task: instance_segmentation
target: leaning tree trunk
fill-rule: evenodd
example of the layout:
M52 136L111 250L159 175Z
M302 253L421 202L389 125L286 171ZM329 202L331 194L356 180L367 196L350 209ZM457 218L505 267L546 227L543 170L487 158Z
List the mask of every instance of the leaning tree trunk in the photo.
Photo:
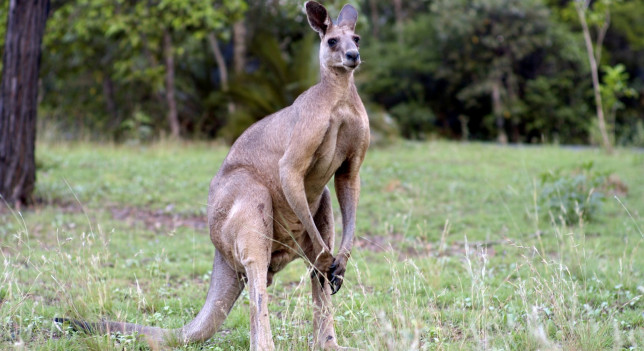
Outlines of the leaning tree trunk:
M228 72L225 61L224 56L219 47L219 45L215 35L211 31L207 36L208 41L210 45L217 64L219 72L222 91L227 94L229 90ZM229 116L236 110L235 106L233 102L229 100L228 105L228 110Z
M601 46L594 48L593 47L592 39L586 18L586 12L589 1L582 5L578 0L575 3L576 10L581 24L590 67L594 93L596 112L599 127L602 138L602 143L605 149L608 153L612 153L613 149L610 139L609 140L602 102L600 80L599 81L598 59L601 55L595 52L595 50L601 51ZM605 22L598 39L598 45L601 45L607 29L609 22Z
M50 0L10 0L5 41L2 76L0 83L0 194L4 200L17 206L31 203L35 182L35 146L39 67L42 38L50 6Z

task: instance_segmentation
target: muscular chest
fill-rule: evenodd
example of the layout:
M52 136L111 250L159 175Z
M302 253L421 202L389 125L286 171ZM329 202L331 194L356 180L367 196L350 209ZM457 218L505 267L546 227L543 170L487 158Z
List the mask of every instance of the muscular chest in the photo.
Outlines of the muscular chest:
M368 137L368 121L358 108L347 104L342 104L337 106L330 111L330 118L329 127L321 144L316 151L307 175L307 179L316 180L326 184L345 160L355 154L363 145Z

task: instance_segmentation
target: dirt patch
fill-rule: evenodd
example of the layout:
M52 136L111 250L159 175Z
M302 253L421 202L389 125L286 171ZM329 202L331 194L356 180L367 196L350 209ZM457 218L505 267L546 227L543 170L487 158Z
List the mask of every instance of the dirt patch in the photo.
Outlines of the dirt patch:
M12 207L8 206L6 202L0 200L0 215L7 215L16 214L21 211L36 212L41 211L46 208L51 207L56 207L57 212L64 213L77 213L82 212L81 206L76 202L61 200L52 200L36 199L34 203L28 206L24 206Z
M366 236L357 236L354 243L354 247L367 250L374 252L384 252L393 250L397 252L398 248L393 246L400 243L405 238L401 235L395 234L389 237L382 236L378 235L371 235L367 234Z
M417 239L408 238L401 234L395 233L385 236L368 234L364 236L357 236L353 247L374 252L392 252L397 254L399 260L417 257L435 257L458 256L465 257L468 252L472 255L482 253L489 257L495 256L497 252L494 247L504 242L503 240L479 242L464 242L458 241L447 244L436 242L428 242Z
M356 236L354 247L358 249L377 253L388 252L395 253L400 260L417 257L465 256L467 250L472 253L483 250L489 256L494 256L496 252L493 247L501 242L455 242L447 244L428 242L417 239L408 238L399 233L391 233L387 235L376 235L368 233L364 235ZM150 231L160 234L172 232L179 228L188 228L198 231L207 231L207 215L196 215L178 214L174 212L172 206L164 209L154 210L129 206L121 206L113 204L106 207L106 211L110 214L113 219L120 221L129 226L141 226ZM32 206L29 210L40 211L47 207L55 207L56 211L63 214L83 213L84 209L76 202L51 201L38 203ZM0 204L0 217L9 215L13 212L4 204ZM90 214L102 210L93 208L84 210ZM400 185L394 182L392 186L394 191Z
M132 207L110 207L109 210L113 218L120 221L123 221L129 225L134 225L140 223L148 230L158 232L166 232L175 230L181 227L185 227L197 230L204 230L207 226L207 217L204 215L179 215L166 210L150 210Z

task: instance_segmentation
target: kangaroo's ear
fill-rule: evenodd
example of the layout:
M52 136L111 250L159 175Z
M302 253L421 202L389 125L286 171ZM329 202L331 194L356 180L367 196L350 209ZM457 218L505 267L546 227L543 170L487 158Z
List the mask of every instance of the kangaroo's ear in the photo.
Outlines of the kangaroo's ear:
M325 7L315 1L307 1L305 4L306 11L308 20L310 25L315 31L319 33L321 37L325 35L328 29L332 24L332 22Z
M358 14L356 9L350 4L346 4L342 9L338 17L337 23L339 27L345 26L350 28L351 30L355 30L357 19Z

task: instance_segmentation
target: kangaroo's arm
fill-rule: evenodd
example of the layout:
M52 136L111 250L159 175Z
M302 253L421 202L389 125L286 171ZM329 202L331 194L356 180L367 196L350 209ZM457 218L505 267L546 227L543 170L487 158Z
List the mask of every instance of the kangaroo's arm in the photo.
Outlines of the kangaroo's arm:
M324 242L316 226L309 206L304 184L306 173L313 162L314 154L322 143L329 125L328 121L324 122L316 120L309 123L299 120L291 134L291 137L284 154L279 161L279 171L280 181L285 198L297 217L303 225L311 240L318 255L326 255L326 268L331 264L332 254L329 248Z
M355 234L356 218L356 214L360 190L360 182L359 169L364 158L364 151L361 155L355 156L345 161L335 173L334 182L336 192L342 216L343 232L340 247L328 275L333 294L339 290L343 282L346 267L352 248Z
M338 258L342 257L349 258L352 247L355 230L356 217L356 213L360 191L360 178L358 169L361 161L354 159L342 165L335 174L335 188L342 216L343 232L341 244L338 253Z

